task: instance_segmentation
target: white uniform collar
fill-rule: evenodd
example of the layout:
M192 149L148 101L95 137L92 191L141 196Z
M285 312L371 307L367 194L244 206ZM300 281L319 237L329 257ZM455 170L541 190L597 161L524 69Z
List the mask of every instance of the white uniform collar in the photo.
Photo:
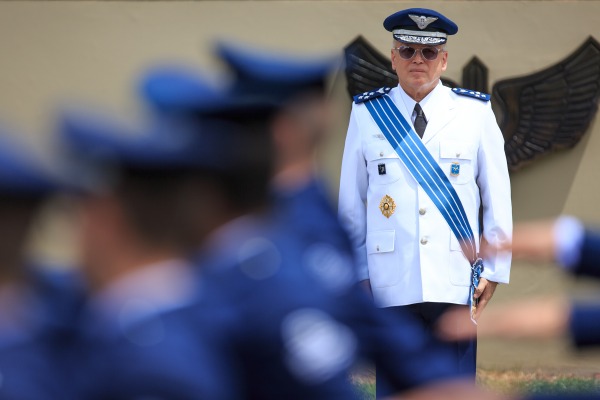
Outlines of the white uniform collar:
M182 260L176 259L171 259L146 266L130 273L92 297L90 304L90 312L96 317L107 322L111 320L121 326L131 324L148 317L187 305L191 303L196 294L195 287L196 277L190 264Z
M423 99L419 102L428 122L430 121L429 115L434 115L433 110L427 105L433 102L429 101L434 97L440 92L443 85L441 79L435 88ZM414 121L412 116L415 105L417 102L408 95L400 85L398 85L399 90L398 91L400 98L404 104L408 113L411 117L411 121L415 122Z
M231 247L238 248L240 243L255 235L265 230L266 223L265 219L257 215L252 214L248 214L236 218L226 223L212 232L208 239L201 249L201 253L206 254L212 254L222 252Z

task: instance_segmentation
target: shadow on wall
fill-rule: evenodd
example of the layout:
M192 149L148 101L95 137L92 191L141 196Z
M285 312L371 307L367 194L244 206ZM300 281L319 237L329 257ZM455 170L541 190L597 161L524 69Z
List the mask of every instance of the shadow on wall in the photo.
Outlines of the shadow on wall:
M589 131L574 148L557 152L541 158L534 164L525 167L519 171L511 173L511 181L513 205L513 217L515 221L519 221L538 218L548 218L563 213L569 195L582 161L584 153L591 136L595 131L593 123Z

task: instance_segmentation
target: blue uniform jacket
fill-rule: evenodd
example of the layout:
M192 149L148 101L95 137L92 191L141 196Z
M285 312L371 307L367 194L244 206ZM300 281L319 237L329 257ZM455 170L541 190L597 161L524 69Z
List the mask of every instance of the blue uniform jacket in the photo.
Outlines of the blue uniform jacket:
M227 400L232 399L236 386L223 380L228 376L221 366L220 358L215 357L211 345L218 346L220 338L213 326L220 326L213 310L207 310L198 318L193 307L196 297L195 271L186 261L174 258L141 266L89 296L76 324L76 340L72 343L69 363L71 367L71 381L76 390L76 399L165 399L184 400L188 399Z
M275 211L280 224L295 232L301 240L311 243L329 244L342 253L352 255L353 249L347 233L342 227L328 198L323 184L318 178L313 177L308 184L295 191L286 191L280 190L275 192Z
M312 282L302 268L303 257L291 235L271 225L256 220L235 222L220 233L220 240L213 241L198 258L201 286L197 312L200 318L211 310L219 310L221 316L213 321L213 328L220 330L221 346L212 345L229 367L230 380L237 382L243 399L351 399L355 396L347 378L347 372L355 357L356 339L350 329L336 320L334 314L337 305L326 293Z
M578 347L582 347L596 345L600 344L600 311L600 305L586 304L575 304L572 309L569 328L573 342ZM579 261L573 268L572 271L575 275L582 276L589 276L595 278L600 278L600 234L590 229L586 229L584 234Z
M75 274L61 272L41 267L27 267L26 289L21 300L22 319L20 325L3 325L0 329L0 372L2 376L2 383L0 387L0 398L30 400L54 398L68 399L73 397L70 385L64 383L69 381L66 355L72 339L70 334L72 318L79 304L81 292L80 283Z
M186 307L151 316L112 334L105 332L88 332L84 334L78 344L74 362L80 370L77 380L77 399L104 399L125 400L129 399L218 400L226 400L235 398L232 393L236 390L236 385L224 380L228 375L222 368L221 358L214 357L213 349L207 345L219 343L219 338L212 336L212 326L215 320L208 313L202 316L207 320L200 320Z
M311 235L303 227L310 226L311 216L313 198L321 206L322 197L309 195L319 192L306 190L303 202L289 201L294 205L302 205L302 212L284 214L284 218L267 223L242 224L220 233L221 241L210 243L209 250L196 259L201 272L202 299L197 306L199 315L209 309L217 309L223 312L222 342L230 345L219 352L231 358L227 363L233 366L233 380L239 381L245 398L256 399L349 399L355 396L347 381L350 366L360 357L379 363L382 372L398 392L436 380L456 377L454 359L448 348L435 340L409 315L394 318L382 314L356 283L350 252L335 243L345 243L345 237ZM324 213L324 220L336 221L335 214ZM328 232L336 231L343 235L343 230L332 229L326 224ZM293 220L292 215L300 216L300 220ZM276 215L281 216L281 207Z
M592 276L590 277L600 278L600 234L591 230L586 229L582 243L580 259L578 264L574 266L573 273L577 275Z
M582 347L598 345L600 344L600 305L596 304L575 304L572 308L569 324L569 328L573 342L578 347Z

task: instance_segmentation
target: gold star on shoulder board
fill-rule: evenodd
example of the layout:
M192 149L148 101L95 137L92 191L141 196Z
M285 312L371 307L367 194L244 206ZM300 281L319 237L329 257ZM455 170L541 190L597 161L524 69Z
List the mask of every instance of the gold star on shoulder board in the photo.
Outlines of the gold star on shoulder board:
M382 214L387 218L388 218L394 213L396 206L394 201L390 196L386 195L382 198L382 199L380 203L379 208L380 209Z

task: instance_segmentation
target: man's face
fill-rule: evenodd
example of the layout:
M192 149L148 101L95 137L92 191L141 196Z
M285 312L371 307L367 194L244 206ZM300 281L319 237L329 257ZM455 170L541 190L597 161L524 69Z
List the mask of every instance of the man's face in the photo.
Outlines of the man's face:
M446 51L442 50L443 46L431 46L412 44L405 44L394 40L394 49L391 50L391 56L392 66L398 77L401 87L410 95L419 92L427 92L435 87L442 73L446 70L448 54ZM401 57L398 48L403 46L407 46L416 50L414 56L408 60ZM439 50L437 57L433 60L426 60L420 50L425 48Z

